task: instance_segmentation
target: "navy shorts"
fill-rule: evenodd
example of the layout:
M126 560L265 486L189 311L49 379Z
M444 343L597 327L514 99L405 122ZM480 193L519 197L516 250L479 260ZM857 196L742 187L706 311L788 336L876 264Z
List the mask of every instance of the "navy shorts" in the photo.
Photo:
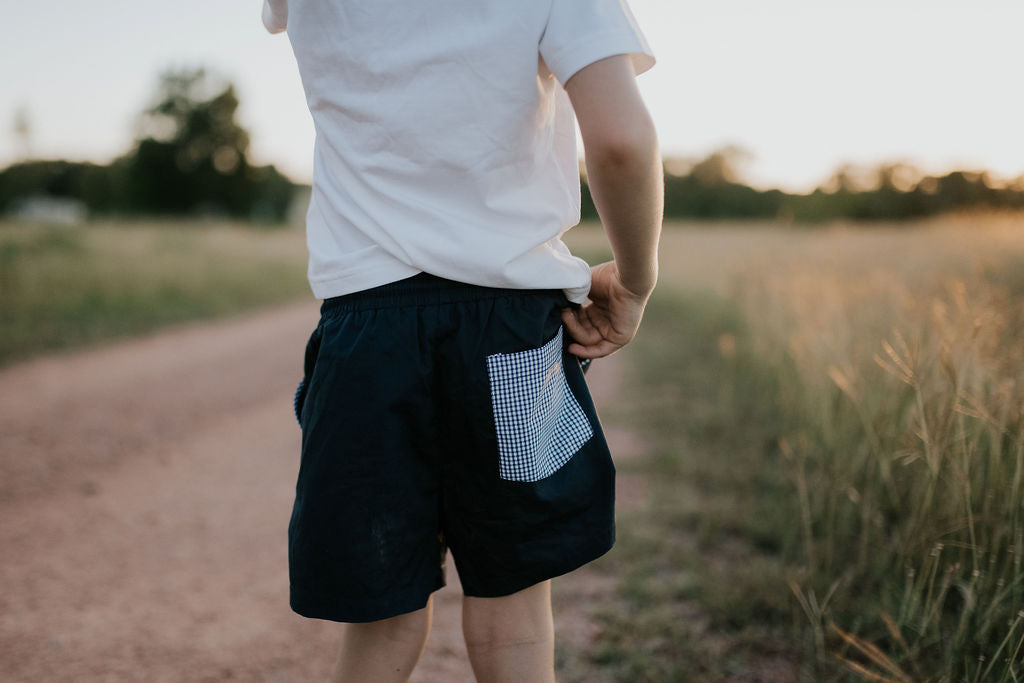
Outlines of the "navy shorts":
M466 596L501 597L572 570L608 552L614 541L614 467L578 359L568 352L559 311L570 305L560 290L518 290L478 287L422 274L401 281L324 301L319 324L306 345L305 376L294 401L302 430L302 451L288 536L291 608L302 616L348 622L374 621L423 608L432 592L445 585L444 556L450 548Z

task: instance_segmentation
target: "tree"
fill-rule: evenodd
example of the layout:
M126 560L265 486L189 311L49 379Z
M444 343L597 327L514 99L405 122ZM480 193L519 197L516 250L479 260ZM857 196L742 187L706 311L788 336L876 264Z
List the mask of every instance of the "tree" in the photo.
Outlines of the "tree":
M707 157L696 163L690 170L690 174L706 187L720 187L726 185L739 183L740 167L753 156L750 152L738 146L728 145L713 152Z
M200 69L169 71L162 74L154 104L143 112L139 120L137 146L125 159L131 203L135 210L176 214L209 213L250 217L257 203L263 213L279 220L286 212L292 185L272 167L257 169L248 163L249 134L235 121L239 100L231 84Z
M139 127L147 133L146 137L173 146L175 165L183 172L190 172L204 165L209 165L222 174L233 173L245 158L249 143L248 133L236 123L235 116L239 102L233 86L207 74L203 68L189 71L167 72L162 76L158 103L143 112Z

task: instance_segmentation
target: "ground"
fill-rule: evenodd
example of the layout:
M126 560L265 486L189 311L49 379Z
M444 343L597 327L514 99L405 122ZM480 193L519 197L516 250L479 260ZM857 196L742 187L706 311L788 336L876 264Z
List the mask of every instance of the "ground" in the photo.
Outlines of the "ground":
M319 312L310 302L214 323L189 326L95 350L31 361L0 371L0 573L0 663L7 681L210 681L215 680L308 681L322 679L331 667L342 625L297 616L287 607L287 527L298 464L299 432L291 407L292 391L301 374L302 348ZM615 580L588 567L554 581L560 667L566 678L600 680L587 674L586 647L598 629L593 607L612 596ZM460 594L454 567L449 567L450 584L436 595L435 625L413 681L472 681L459 628ZM599 410L614 400L623 362L616 356L595 363L589 377ZM619 508L635 506L646 493L643 479L623 474L619 483ZM615 456L627 459L639 446L628 430L608 429Z

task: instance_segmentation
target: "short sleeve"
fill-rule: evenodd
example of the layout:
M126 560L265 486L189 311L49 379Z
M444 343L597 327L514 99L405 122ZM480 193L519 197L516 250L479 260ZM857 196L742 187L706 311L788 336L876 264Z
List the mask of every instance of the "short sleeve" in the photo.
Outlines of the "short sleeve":
M262 20L267 31L274 34L282 32L286 30L288 13L287 0L264 0L262 11Z
M644 72L654 65L656 59L625 0L553 0L546 27L540 41L540 54L551 73L564 85L577 71L596 61L614 55L625 54L630 56L637 74Z

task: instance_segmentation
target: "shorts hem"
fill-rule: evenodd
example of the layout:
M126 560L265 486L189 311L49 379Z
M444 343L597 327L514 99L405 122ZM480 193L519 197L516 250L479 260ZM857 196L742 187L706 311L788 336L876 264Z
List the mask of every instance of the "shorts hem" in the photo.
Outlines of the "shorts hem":
M322 595L304 591L291 585L289 605L292 611L303 617L346 623L363 623L377 621L416 611L426 606L431 594L446 585L442 578L431 589L415 596L383 602L374 600L356 600L348 601L326 598Z
M544 581L565 575L605 555L613 548L615 541L615 535L613 530L607 543L601 546L599 550L581 554L575 558L554 568L550 568L534 572L514 575L499 581L491 581L489 587L468 587L463 582L462 587L463 594L470 597L481 597L486 598L507 596L525 589Z

